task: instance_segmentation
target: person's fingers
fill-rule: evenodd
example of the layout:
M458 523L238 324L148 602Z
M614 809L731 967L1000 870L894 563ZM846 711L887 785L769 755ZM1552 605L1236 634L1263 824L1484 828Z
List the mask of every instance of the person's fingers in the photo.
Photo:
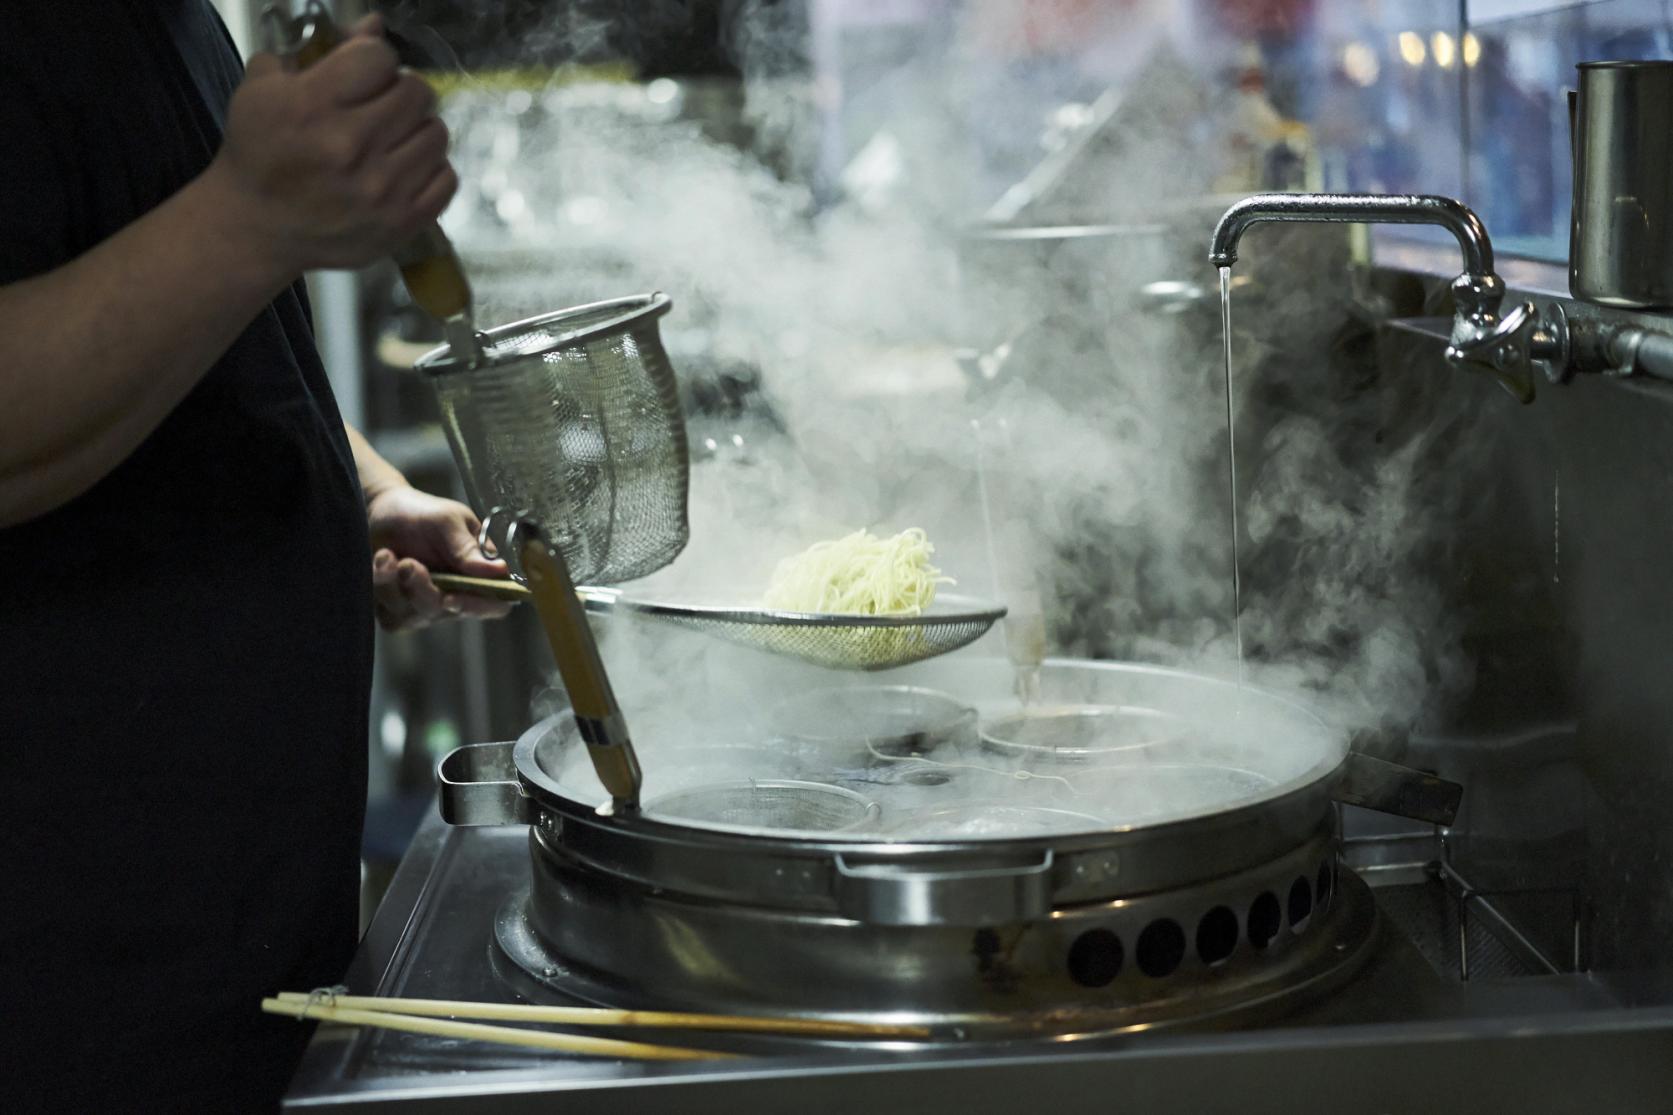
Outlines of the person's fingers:
M352 127L366 151L390 151L400 147L419 130L435 118L436 94L424 80L409 72L400 74L390 86L352 110ZM425 181L435 168L431 166L423 168Z
M447 520L444 527L443 545L448 555L453 570L468 576L494 577L503 576L508 572L504 560L483 556L476 541L481 524L475 515L462 505L458 505L459 515Z
M374 12L366 15L351 26L348 35L365 37L384 38L384 25L381 14Z
M382 39L356 36L343 43L306 71L306 78L324 89L328 98L337 105L347 107L359 105L376 97L395 84L400 75L398 56L392 47Z
M466 593L453 593L443 596L443 608L445 612L465 618L486 619L495 619L502 618L510 613L513 605L508 602L490 598L476 596Z
M444 613L442 594L434 584L425 565L411 558L404 558L399 562L398 583L407 602L416 614L428 620Z
M448 135L445 126L433 116L414 131L402 145L388 153L383 169L392 184L388 196L405 200L410 199L432 179L439 169L447 164Z
M488 577L505 577L509 575L509 567L504 560L497 558L487 558L478 553L469 560L460 571L466 575Z
M374 601L375 613L378 623L387 630L396 630L420 624L410 604L398 585L392 581L374 586Z
M430 222L437 219L451 200L458 186L458 178L451 165L446 165L416 194L410 210L410 230L415 232Z
M387 630L397 630L407 625L413 620L413 612L398 581L399 575L399 564L393 553L385 547L374 552L372 565L374 605L377 622Z
M392 550L383 546L373 554L373 582L379 622L388 629L421 627L444 616L481 619L499 619L511 613L513 603L467 593L442 593L432 580L428 566L413 557L398 558ZM464 505L456 505L458 511L435 520L443 532L441 540L447 568L473 576L505 576L505 563L483 557L475 550L474 517Z
M372 566L374 587L395 586L396 578L398 574L398 563L392 551L386 548L381 548L374 552Z
M250 57L245 67L245 80L258 79L284 71L284 63L275 55L268 52L258 52Z

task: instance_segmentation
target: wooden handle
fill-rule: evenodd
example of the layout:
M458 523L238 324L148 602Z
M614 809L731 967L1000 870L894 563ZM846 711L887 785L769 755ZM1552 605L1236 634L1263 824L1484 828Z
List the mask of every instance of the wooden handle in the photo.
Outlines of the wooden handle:
M444 573L431 573L431 580L441 592L488 598L518 603L529 600L531 596L530 590L518 582L504 578L486 578Z
M642 780L639 765L584 610L562 555L535 536L520 544L520 555L530 591L595 770L601 782L620 810L636 810Z
M438 321L472 317L472 292L454 248L437 223L433 223L400 247L393 253L405 285L415 304Z
M584 604L575 593L564 567L542 546L545 562L538 554L531 564L529 546L523 548L525 567L529 569L530 588L508 579L470 577L456 574L432 574L432 582L443 592L473 595L514 602L534 599L571 703L588 741L589 755L601 783L620 806L635 807L643 777L587 622ZM566 607L559 603L566 592L572 606ZM545 592L550 585L556 595Z
M528 587L576 714L603 721L620 714L581 602L577 596L563 559L537 538L523 543L521 550L522 564L528 579Z
M612 797L613 808L619 812L631 812L637 810L644 777L635 752L619 718L613 722L607 722L606 734L612 734L613 742L606 744L587 743L590 761L601 784Z

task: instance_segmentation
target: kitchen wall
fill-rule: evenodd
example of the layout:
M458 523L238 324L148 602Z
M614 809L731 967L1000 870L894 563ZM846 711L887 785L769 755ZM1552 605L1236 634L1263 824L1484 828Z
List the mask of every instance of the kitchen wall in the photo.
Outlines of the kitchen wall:
M1399 315L1416 313L1424 299L1412 298L1378 327L1378 369L1363 398L1378 416L1366 450L1380 461L1423 430L1436 484L1414 486L1432 498L1410 504L1403 527L1457 624L1474 677L1455 699L1432 706L1418 723L1402 760L1438 770L1466 785L1464 808L1448 843L1463 876L1510 913L1549 955L1566 961L1570 951L1574 901L1582 906L1585 965L1618 981L1633 995L1664 993L1673 896L1673 691L1667 684L1667 645L1673 641L1673 586L1660 570L1673 539L1673 386L1588 376L1562 387L1544 386L1536 403L1522 407L1486 379L1454 370L1440 357L1441 340L1410 333ZM1424 279L1430 300L1440 295L1445 280ZM1645 316L1645 322L1673 330L1673 321Z
M1450 843L1463 874L1519 919L1549 955L1569 954L1574 896L1581 898L1585 964L1632 999L1665 994L1673 892L1673 688L1667 685L1667 646L1673 642L1673 586L1658 570L1673 540L1673 386L1586 376L1522 408L1487 381L1450 369L1440 357L1441 341L1415 332L1409 319L1448 311L1444 275L1458 266L1441 233L1436 254L1408 251L1392 234L1376 239L1381 284L1376 373L1366 390L1379 412L1372 451L1392 455L1415 426L1428 432L1435 469L1450 480L1407 508L1407 529L1458 622L1475 677L1458 699L1428 711L1406 756L1467 783L1466 807ZM1607 0L1585 3L1387 1L1320 5L1305 58L1316 93L1290 107L1311 125L1327 189L1441 193L1459 196L1484 218L1499 254L1555 264L1542 269L1508 261L1502 269L1551 294L1565 295L1571 176L1566 99L1578 60L1673 58L1673 11L1659 0ZM1673 332L1673 318L1645 314L1643 323ZM1393 274L1410 267L1421 273L1417 287Z

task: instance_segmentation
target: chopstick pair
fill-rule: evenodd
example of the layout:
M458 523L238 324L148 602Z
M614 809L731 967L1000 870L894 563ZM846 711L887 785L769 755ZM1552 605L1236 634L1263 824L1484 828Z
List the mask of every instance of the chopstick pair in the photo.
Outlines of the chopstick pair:
M712 1051L490 1025L457 1019L480 1019L568 1025L619 1026L757 1033L830 1038L899 1039L927 1039L931 1032L923 1026L843 1022L809 1019L716 1015L682 1012L645 1011L356 996L326 990L313 993L284 992L261 1003L267 1013L566 1052L637 1059L679 1060L726 1059L734 1055Z
M727 1059L734 1055L710 1051L547 1032L332 1005L324 999L288 992L283 997L263 999L262 1011L305 1019L405 1031L429 1035L562 1052L640 1060L680 1060Z

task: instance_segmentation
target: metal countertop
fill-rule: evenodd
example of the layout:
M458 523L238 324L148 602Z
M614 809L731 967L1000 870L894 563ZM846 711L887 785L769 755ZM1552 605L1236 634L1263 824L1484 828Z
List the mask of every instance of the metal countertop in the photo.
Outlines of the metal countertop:
M1260 1113L1352 1109L1376 1111L1673 1111L1673 1008L1620 1008L1588 977L1528 977L1457 984L1445 980L1385 919L1380 943L1365 972L1340 993L1275 1025L1226 1033L1168 1031L1095 1041L975 1046L944 1051L838 1050L717 1062L647 1064L538 1053L393 1032L322 1026L309 1046L286 1101L286 1110L453 1112L753 1112L1050 1110L1055 1115L1116 1110ZM525 828L452 829L432 813L421 826L343 981L353 993L517 1002L493 955L491 927L497 910L530 873Z

